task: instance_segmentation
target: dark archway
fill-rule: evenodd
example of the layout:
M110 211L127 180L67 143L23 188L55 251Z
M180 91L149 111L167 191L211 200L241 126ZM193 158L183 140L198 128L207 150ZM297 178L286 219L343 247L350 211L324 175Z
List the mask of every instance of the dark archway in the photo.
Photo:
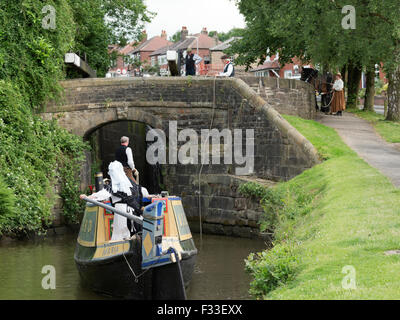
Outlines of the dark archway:
M115 150L120 144L120 138L125 135L131 139L129 145L132 149L135 166L140 173L140 184L148 189L151 194L160 193L163 186L163 179L160 165L150 165L146 160L146 151L148 147L146 140L147 131L152 128L143 122L127 120L121 120L107 123L95 129L85 136L85 140L89 141L92 148L91 160L92 174L92 178L95 172L101 171L104 177L109 177L108 172L108 167L109 163L115 160Z

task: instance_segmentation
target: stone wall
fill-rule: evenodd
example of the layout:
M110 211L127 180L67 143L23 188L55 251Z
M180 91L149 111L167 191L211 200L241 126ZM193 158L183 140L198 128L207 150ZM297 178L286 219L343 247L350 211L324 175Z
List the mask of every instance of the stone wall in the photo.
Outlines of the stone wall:
M242 143L244 152L246 143L245 129L254 129L254 172L244 177L236 175L236 169L244 166L238 163L223 164L224 153L219 156L220 164L211 163L207 164L163 164L164 181L171 194L181 196L189 219L195 227L201 216L204 231L247 236L251 236L258 233L257 221L262 211L259 205L244 199L237 191L238 186L244 179L262 181L267 184L271 181L289 180L319 162L316 151L312 145L244 82L238 79L188 78L176 78L118 79L91 79L68 81L61 83L66 90L65 99L61 105L48 105L42 116L46 119L56 117L61 125L76 134L87 137L97 128L111 121L128 120L141 121L164 131L168 139L170 122L176 121L178 131L189 128L194 130L200 138L202 129L216 128L220 131L227 128L231 132L236 129L243 129ZM187 142L178 142L178 149ZM199 214L199 195L201 210Z
M263 99L279 113L297 116L307 119L314 119L316 114L316 100L314 88L310 84L303 81L292 79L287 79L268 77L240 76L240 78L244 81Z

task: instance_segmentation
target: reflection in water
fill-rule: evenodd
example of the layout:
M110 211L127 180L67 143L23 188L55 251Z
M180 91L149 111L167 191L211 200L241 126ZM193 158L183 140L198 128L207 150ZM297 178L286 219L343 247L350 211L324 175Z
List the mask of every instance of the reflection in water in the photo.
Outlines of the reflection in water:
M108 298L94 293L90 290L82 287L77 269L73 258L76 240L76 235L65 235L34 242L30 241L5 243L0 243L0 299L40 300L44 299L53 300L108 299ZM244 260L250 252L261 251L265 246L263 242L259 240L243 239L209 235L203 235L203 241L201 245L199 235L194 234L194 238L199 251L195 270L191 284L187 292L188 299L209 299L214 300L237 299L249 299L248 291L251 278L244 271ZM42 274L42 268L46 265L54 266L56 271L56 290L43 289L41 283L46 274Z
M250 252L257 252L266 248L265 244L260 240L236 238L222 236L208 235L203 235L203 243L200 245L200 238L199 234L194 234L194 239L199 252L197 259L194 275L187 293L188 299L203 300L203 299L218 300L226 300L231 299L242 300L251 298L248 293L251 278L244 270L245 265L244 260L248 256Z

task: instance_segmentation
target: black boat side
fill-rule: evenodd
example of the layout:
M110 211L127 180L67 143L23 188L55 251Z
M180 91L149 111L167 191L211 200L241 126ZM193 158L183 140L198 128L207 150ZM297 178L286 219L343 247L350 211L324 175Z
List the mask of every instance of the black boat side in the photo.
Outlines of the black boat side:
M84 284L96 292L118 298L131 299L154 299L154 289L158 286L154 282L153 269L142 269L142 241L140 233L135 235L131 240L111 241L111 228L112 214L103 208L87 204L75 251L74 259ZM185 287L189 285L194 269L197 254L197 250L192 237L186 234L183 240L179 239L181 259L180 263ZM168 224L174 223L175 217L171 209ZM167 291L164 296L157 295L157 298L166 299L171 299ZM176 230L179 230L179 223L176 223ZM182 216L179 221L182 225Z

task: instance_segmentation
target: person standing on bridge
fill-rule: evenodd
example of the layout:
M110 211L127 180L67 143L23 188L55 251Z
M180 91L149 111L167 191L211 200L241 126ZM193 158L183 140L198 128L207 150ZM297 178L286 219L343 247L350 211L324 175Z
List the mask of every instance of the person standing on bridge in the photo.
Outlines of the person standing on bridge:
M222 61L224 65L224 69L223 72L220 73L219 76L224 77L233 77L235 74L234 66L232 62L232 59L228 58L228 56L227 55L223 55L221 58Z
M136 170L135 165L133 159L132 150L129 146L128 148L129 142L129 138L125 136L123 136L120 140L121 145L118 147L115 153L115 159L121 163L123 167L124 171L128 178L132 180L134 183L139 184L139 172ZM135 174L136 180L132 175Z
M190 76L188 75L195 76L196 74L196 65L200 63L202 60L202 59L198 54L194 54L193 55L192 50L189 46L186 51L187 52L185 62L186 60L186 76Z

